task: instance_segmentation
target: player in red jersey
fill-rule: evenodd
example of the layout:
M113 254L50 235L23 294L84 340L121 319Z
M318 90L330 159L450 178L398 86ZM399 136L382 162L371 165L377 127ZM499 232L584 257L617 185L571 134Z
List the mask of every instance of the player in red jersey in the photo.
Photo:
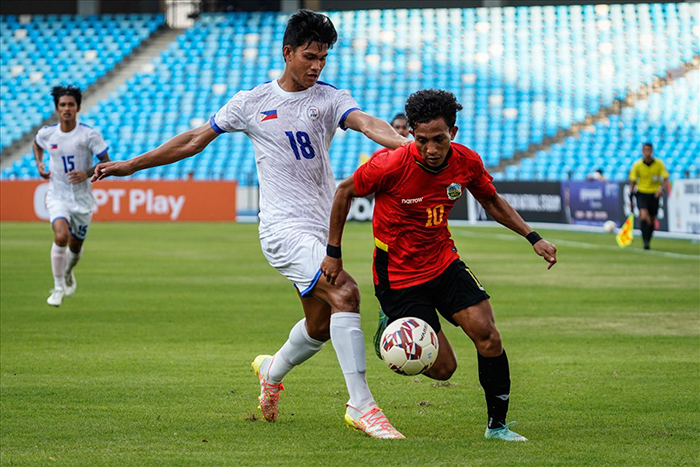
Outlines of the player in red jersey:
M400 114L395 115L391 121L391 126L395 129L397 133L404 137L408 137L409 133L408 121L406 115L402 113L398 113ZM391 151L393 149L384 147L373 152L371 156L372 158L376 155Z
M462 108L452 93L439 90L422 90L411 95L406 102L406 112L415 142L371 159L338 186L332 209L327 253L320 270L332 284L342 269L340 245L345 221L352 197L375 193L373 228L375 238L374 271L375 294L390 321L404 317L418 317L429 323L439 335L439 353L435 363L425 374L433 379L448 380L456 370L457 362L454 351L442 330L436 310L453 325L461 327L474 343L477 351L480 382L485 392L489 422L484 437L512 441L527 441L524 437L510 430L506 420L510 391L509 365L494 318L488 295L474 274L460 259L447 226L448 213L466 187L495 220L528 239L536 252L548 262L548 270L556 263L556 247L534 232L508 202L499 196L478 154L463 145L452 142L457 132L456 113Z

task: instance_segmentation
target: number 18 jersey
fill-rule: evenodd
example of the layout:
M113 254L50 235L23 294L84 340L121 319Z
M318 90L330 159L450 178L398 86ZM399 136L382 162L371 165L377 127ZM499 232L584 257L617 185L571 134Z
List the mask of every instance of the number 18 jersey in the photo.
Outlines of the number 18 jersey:
M336 187L329 157L329 149L332 138L338 128L345 130L344 122L349 113L358 109L356 101L346 92L320 81L309 89L297 92L285 92L275 80L258 86L249 91L240 91L210 119L210 126L219 133L239 131L245 132L253 143L260 188L260 233L270 233L293 226L301 226L324 232L327 237L331 206Z

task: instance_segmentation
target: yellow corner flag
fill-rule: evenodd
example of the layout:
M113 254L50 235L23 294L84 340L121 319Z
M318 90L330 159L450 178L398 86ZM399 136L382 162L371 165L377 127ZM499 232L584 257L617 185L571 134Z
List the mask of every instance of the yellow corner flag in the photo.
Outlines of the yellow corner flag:
M630 214L625 222L620 229L616 237L616 240L620 248L624 248L628 246L632 243L633 239L634 219L634 214Z

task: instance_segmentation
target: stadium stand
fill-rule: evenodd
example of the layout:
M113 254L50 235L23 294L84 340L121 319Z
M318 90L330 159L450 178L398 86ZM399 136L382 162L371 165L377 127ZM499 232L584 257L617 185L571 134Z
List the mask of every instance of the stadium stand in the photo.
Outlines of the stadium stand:
M687 3L460 9L382 10L330 12L340 36L321 79L350 92L367 112L387 119L402 108L408 94L421 88L436 87L454 91L464 106L456 124L461 128L457 139L478 151L490 168L558 133L586 120L644 86L691 61L700 51L698 9ZM82 118L101 129L110 145L113 159L126 159L158 145L175 134L203 123L239 89L248 89L282 74L280 45L288 16L281 13L204 14L153 63L153 70L139 74ZM617 115L609 118L608 135L601 124L562 144L495 175L500 179L543 179L580 178L592 168L603 168L609 178L624 178L628 159L638 152L638 143L648 139L659 143L659 156L678 156L682 163L673 163L674 177L697 175L698 119L682 118L697 109L698 88L693 74ZM191 175L196 179L237 179L242 186L258 184L252 146L244 135L236 134L218 139L198 157L138 173L135 178L176 179ZM330 152L335 177L344 179L357 167L359 153L370 154L377 146L359 133L339 131ZM13 167L3 170L3 177L22 177L24 173ZM32 162L30 155L16 164L22 169Z
M107 15L82 17L67 15L2 16L0 24L0 39L3 45L1 53L0 96L3 111L0 150L5 149L51 115L52 109L47 97L53 85L68 81L85 89L105 75L164 23L164 15L134 15Z
M648 141L655 145L654 154L664 161L672 179L696 178L700 176L698 155L700 151L700 71L692 70L686 76L663 88L662 92L652 94L646 99L637 102L635 106L623 108L620 115L614 115L584 131L577 137L566 138L563 143L552 146L549 151L537 151L535 159L523 159L519 165L509 166L496 178L510 180L544 180L583 179L599 168L608 180L625 180L633 162L641 157L641 144Z

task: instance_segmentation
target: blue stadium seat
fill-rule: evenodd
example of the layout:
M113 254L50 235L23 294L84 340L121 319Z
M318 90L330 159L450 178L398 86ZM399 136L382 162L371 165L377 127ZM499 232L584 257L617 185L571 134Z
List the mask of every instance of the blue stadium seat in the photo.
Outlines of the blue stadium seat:
M322 80L348 90L366 112L388 119L402 108L408 94L422 88L439 87L455 92L465 109L458 114L459 140L479 152L490 168L594 114L700 54L697 17L688 3L658 5L604 5L446 9L338 11L328 13L341 35L329 58ZM110 144L113 159L126 159L152 148L174 135L206 120L240 89L247 89L281 75L284 65L279 57L287 13L258 12L250 13L204 14L153 61L154 70L141 72L82 119L99 127ZM621 176L639 152L639 141L657 142L657 155L667 160L674 175L693 176L698 171L698 82L693 72L648 99L556 146L494 176L500 180L551 180L571 177L580 179L599 166L611 178ZM0 36L10 42L3 52L3 77L17 64L33 61L46 65L65 62L77 41L100 53L100 60L76 67L85 81L97 79L159 25L147 16L115 15L86 18L46 16L39 27L26 27L29 35L56 36L46 30L75 30L69 41L57 42L51 50L36 50L13 36L21 26L15 17L4 16ZM197 158L159 170L146 172L139 177L178 178L194 170L195 178L236 179L243 185L258 184L252 145L244 135L237 134L219 138ZM335 138L329 154L336 178L348 177L357 166L360 153L370 154L377 145L353 131ZM3 82L0 91L14 101L22 114L46 111L46 105L29 108L24 105L46 95ZM3 118L3 139L14 130ZM2 177L19 175L16 169L2 172ZM104 38L94 32L99 30L110 31ZM67 68L56 72L56 77L65 76ZM30 76L24 71L20 73L25 82Z

